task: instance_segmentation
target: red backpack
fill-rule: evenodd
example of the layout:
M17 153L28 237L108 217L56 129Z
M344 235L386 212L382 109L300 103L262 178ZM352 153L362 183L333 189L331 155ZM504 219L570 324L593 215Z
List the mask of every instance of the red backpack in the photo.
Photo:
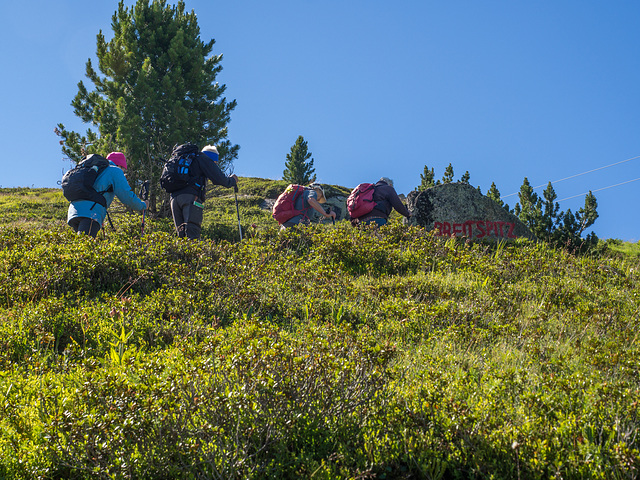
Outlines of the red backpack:
M273 206L272 215L275 220L280 224L282 224L294 217L305 212L295 209L295 201L304 193L304 187L300 185L290 184L278 198Z
M377 204L373 199L375 189L375 185L370 183L361 183L354 188L347 199L347 209L350 216L353 219L359 218L371 212Z

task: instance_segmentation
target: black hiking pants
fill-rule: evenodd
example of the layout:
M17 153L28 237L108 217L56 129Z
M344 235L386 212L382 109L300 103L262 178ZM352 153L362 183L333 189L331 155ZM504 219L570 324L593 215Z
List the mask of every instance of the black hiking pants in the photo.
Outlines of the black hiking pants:
M175 227L179 237L193 239L199 239L201 235L201 227L203 219L203 207L193 204L199 200L195 194L180 194L171 198L171 209Z
M75 217L68 222L71 227L76 233L80 233L87 234L95 239L101 227L100 223L94 219L86 217Z

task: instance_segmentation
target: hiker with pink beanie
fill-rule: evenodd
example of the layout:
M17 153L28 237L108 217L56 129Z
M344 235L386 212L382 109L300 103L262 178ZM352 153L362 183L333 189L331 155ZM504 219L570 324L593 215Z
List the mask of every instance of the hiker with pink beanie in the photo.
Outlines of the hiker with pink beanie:
M147 202L140 200L130 187L124 173L127 168L127 158L122 152L111 152L105 159L97 155L90 155L73 170L78 170L82 176L82 164L93 158L97 159L92 167L97 174L93 186L94 193L85 197L71 201L68 210L67 223L78 233L83 233L96 237L103 224L109 206L116 196L125 205L133 210L144 211L148 206ZM65 186L63 178L63 192Z

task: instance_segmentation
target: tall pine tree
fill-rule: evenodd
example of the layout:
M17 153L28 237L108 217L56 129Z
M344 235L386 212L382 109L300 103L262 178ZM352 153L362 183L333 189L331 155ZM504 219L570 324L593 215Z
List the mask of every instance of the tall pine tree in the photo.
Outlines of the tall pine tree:
M63 153L76 162L89 153L105 154L116 149L125 153L129 164L129 180L149 179L157 186L164 161L168 158L174 145L190 141L202 147L206 144L216 144L220 153L220 166L225 169L237 156L239 147L228 140L227 124L237 101L228 101L224 96L226 86L217 83L216 78L221 69L222 55L212 55L215 40L202 42L196 15L193 11L187 13L182 0L174 6L167 6L165 0L138 0L134 6L127 8L121 0L112 18L113 38L108 42L101 30L97 36L98 74L90 58L86 65L86 75L95 88L90 91L80 80L77 94L72 102L75 114L98 130L88 129L85 136L68 130L60 123L56 131L63 141Z
M291 149L290 153L286 155L285 169L283 172L283 180L293 184L305 185L315 182L316 179L315 170L313 166L314 162L311 152L308 152L308 145L303 136L299 136Z

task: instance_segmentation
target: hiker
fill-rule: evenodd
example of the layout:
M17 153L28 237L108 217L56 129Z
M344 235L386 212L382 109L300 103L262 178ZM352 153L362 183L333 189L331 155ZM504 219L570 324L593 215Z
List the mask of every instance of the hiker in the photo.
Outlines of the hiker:
M170 187L163 186L171 194L171 210L178 237L183 238L200 239L207 178L215 185L219 185L228 188L236 187L238 180L237 175L226 176L218 166L219 155L216 147L208 144L199 153L196 146L192 144L184 144L173 149L172 158L187 157L192 159L185 164L188 170L189 180L185 186L174 190Z
M326 213L321 204L326 203L326 199L324 191L321 185L314 183L306 187L302 187L295 185L289 186L285 192L281 195L281 198L289 192L292 187L299 189L300 194L296 195L293 200L293 210L294 216L281 223L281 229L285 229L298 224L310 224L310 219L308 213L311 208L316 211L325 218L336 219L336 213L332 211ZM277 206L274 206L274 218L276 217L276 213Z
M124 154L120 152L111 152L106 158L108 162L97 176L93 185L95 193L104 198L91 199L78 199L71 201L68 210L67 222L76 233L87 234L95 238L102 227L107 211L115 196L125 205L133 210L142 211L148 209L148 201L141 201L130 187L124 173L127 168L127 160ZM103 158L98 155L89 155L85 161L89 161L93 156L104 162ZM63 192L65 187L63 178ZM102 201L104 199L104 206Z
M412 215L400 199L393 186L393 180L387 177L382 177L374 186L373 197L374 207L369 213L357 218L351 218L352 225L365 225L374 224L378 226L382 226L386 224L393 209L402 215L408 218Z

